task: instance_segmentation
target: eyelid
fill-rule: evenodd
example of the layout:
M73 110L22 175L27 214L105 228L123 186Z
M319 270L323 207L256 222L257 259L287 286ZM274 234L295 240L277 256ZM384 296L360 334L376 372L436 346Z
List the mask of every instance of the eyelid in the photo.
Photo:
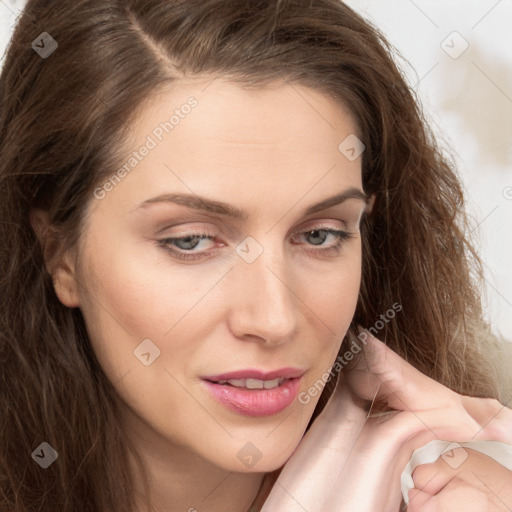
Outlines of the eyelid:
M340 220L336 220L343 226L329 224L333 219L318 218L307 221L306 224L294 230L291 234L292 237L309 232L313 230L331 230L338 231L355 232L359 231L359 226L350 229L347 222ZM210 228L203 225L197 226L187 226L182 232L163 234L165 230L170 228L170 226L158 231L157 236L161 236L165 239L180 239L194 236L209 237L215 239L222 236L219 229ZM241 243L247 236L234 236L233 230L228 228L229 236L235 238L235 244Z
M338 230L342 229L345 230L349 230L349 226L347 222L339 219L328 219L324 217L319 217L307 221L294 231L295 233L299 233L316 229L333 229ZM338 223L334 225L329 224L332 222Z
M184 234L177 233L173 233L168 237L176 238L174 237L186 236L190 233L198 231L207 233L213 236L217 236L220 231L218 227L210 227L212 222L211 218L200 219L197 215L184 215L173 221L167 222L153 234L160 237L164 232L173 228L180 229L183 225ZM309 226L312 225L314 229L317 225L332 222L338 223L333 229L339 229L339 223L346 229L350 229L357 230L359 225L358 223L365 212L363 207L356 219L352 222L353 214L342 216L349 219L349 221L333 217L341 217L340 214L331 216L318 213L313 217L300 224L301 227L294 228L293 232L310 229ZM240 237L241 240L246 237L240 234L240 230L234 227L229 223L221 222L222 226L222 230L226 231L227 235L235 239Z
M366 205L362 205L361 207L356 209L352 201L348 200L348 202L341 205L337 205L322 212L317 213L312 217L305 221L305 224L320 222L330 222L332 221L341 223L346 230L358 231L361 224L361 221L366 212Z
M180 232L167 235L171 238L177 237L186 236L190 233L199 232L207 232L213 236L218 236L221 231L225 232L227 237L236 238L239 230L233 226L228 222L223 222L222 219L213 218L209 216L203 216L200 214L183 214L162 224L154 233L154 236L165 236L164 233L172 229L183 229L183 236Z

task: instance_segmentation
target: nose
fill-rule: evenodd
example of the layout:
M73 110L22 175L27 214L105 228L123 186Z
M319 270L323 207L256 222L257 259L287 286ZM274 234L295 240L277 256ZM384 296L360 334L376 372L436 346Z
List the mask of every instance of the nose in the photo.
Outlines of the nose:
M226 278L228 282L229 324L231 332L238 337L249 340L256 339L270 345L277 345L288 341L292 339L297 330L300 301L294 291L293 281L290 277L292 273L290 263L285 261L285 257L281 251L264 248L262 253L251 264L240 257Z

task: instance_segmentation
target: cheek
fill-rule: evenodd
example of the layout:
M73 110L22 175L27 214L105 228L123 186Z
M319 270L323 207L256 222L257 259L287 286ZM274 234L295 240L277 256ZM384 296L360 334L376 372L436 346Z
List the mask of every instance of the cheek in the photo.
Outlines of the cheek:
M352 247L341 257L339 261L328 265L324 273L316 266L310 269L306 267L297 269L301 277L296 279L301 283L302 291L301 299L313 310L323 322L338 334L345 324L347 328L355 312L361 283L361 252L359 243L354 243Z
M307 304L319 317L315 325L318 332L323 334L327 343L322 351L319 362L322 370L332 364L340 348L343 339L353 319L357 305L361 282L361 259L360 244L354 244L349 253L326 274L317 278L308 284L307 292L303 295L307 298Z
M86 273L81 278L87 285L87 293L83 296L84 309L102 318L106 323L114 323L128 334L145 337L155 333L162 334L170 329L198 300L202 291L209 284L201 277L192 280L192 272L170 265L169 258L163 249L156 247L148 241L135 242L127 236L120 236L114 230L97 233L88 240ZM212 285L217 276L211 276Z
M169 328L172 318L159 315L154 306L165 302L152 281L153 269L140 258L138 253L141 249L135 244L129 245L113 230L101 230L96 226L89 237L85 246L79 279L84 285L80 291L80 308L85 320L93 349L102 367L113 381L120 379L130 371L138 370L142 365L134 356L134 350L145 338L151 339L157 333ZM169 305L169 312L173 311L172 305Z
M311 384L318 379L333 363L340 349L342 342L354 316L358 300L361 280L361 256L360 243L354 243L350 247L337 262L325 266L326 272L319 271L317 265L311 269L307 267L298 269L301 276L299 281L301 287L297 294L305 306L302 310L307 320L309 327L314 334L315 343L308 345L314 369L311 375Z
M180 265L163 250L146 241L134 243L133 238L122 235L123 231L119 226L115 229L107 223L107 229L95 229L86 246L87 272L81 278L88 288L81 301L81 307L96 350L103 353L104 360L115 360L121 374L129 370L134 360L133 351L146 337L163 346L173 345L173 349L185 357L197 347L190 339L190 327L199 335L208 322L215 322L226 308L236 307L233 290L225 289L226 283L221 279L233 264L215 262L192 265ZM298 298L297 306L302 310L310 326L318 331L319 337L332 338L334 331L339 346L340 334L348 328L356 308L361 276L361 240L355 240L346 246L340 257L334 260L323 260L307 257L290 260L289 272L283 281ZM186 344L172 343L173 339L183 337L188 340Z
M134 379L145 379L138 384L154 389L158 387L158 378L168 383L169 377L163 370L169 370L173 375L187 373L194 362L194 353L211 333L207 324L219 317L219 307L215 300L215 286L221 278L225 269L182 266L171 262L166 252L146 241L139 243L117 234L122 229L109 231L96 229L90 237L84 250L84 265L80 281L87 286L81 290L80 308L84 317L92 347L101 366L112 382L120 382L123 386ZM137 357L139 347L150 347L150 361L154 354L159 354L147 368Z

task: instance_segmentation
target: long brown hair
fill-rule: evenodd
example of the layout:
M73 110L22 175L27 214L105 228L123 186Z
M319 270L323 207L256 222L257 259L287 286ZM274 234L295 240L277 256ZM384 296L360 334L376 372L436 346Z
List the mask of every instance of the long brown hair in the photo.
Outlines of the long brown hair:
M461 187L452 164L439 150L414 97L393 59L394 51L376 29L338 0L78 0L57 3L49 0L29 0L11 39L0 81L0 365L0 509L6 511L130 511L134 502L126 452L127 442L117 421L114 388L93 356L81 310L65 308L57 298L47 264L58 252L78 241L94 189L117 170L127 146L128 128L149 98L160 88L185 76L223 76L247 87L262 87L278 79L309 86L343 102L354 114L365 149L362 160L364 191L377 195L373 210L363 221L363 277L354 324L370 327L396 302L403 307L379 329L378 337L426 374L457 391L477 396L500 397L491 365L486 363L482 340L491 338L482 316L479 294L480 262L469 240ZM30 223L28 211L38 207L48 212L56 242L49 247L39 241ZM31 453L44 440L59 452L59 461L43 471L31 458ZM31 44L45 31L59 46L43 58ZM327 385L314 416L320 412L333 388Z

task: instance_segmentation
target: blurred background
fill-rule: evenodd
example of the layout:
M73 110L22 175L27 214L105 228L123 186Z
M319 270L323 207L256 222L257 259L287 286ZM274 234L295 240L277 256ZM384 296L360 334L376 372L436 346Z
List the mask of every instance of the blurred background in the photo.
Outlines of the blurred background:
M486 287L482 297L487 318L496 333L512 342L512 75L512 0L346 0L347 4L379 28L399 52L398 62L422 103L424 110L443 146L455 157L466 191L468 208L473 220L473 235L477 236L479 250L486 268ZM0 0L0 67L15 22L25 3L19 0Z
M442 144L455 158L466 190L467 206L473 221L473 231L486 271L486 288L482 296L487 318L494 330L512 343L512 0L349 0L345 2L380 29L401 55L398 61L415 91Z

